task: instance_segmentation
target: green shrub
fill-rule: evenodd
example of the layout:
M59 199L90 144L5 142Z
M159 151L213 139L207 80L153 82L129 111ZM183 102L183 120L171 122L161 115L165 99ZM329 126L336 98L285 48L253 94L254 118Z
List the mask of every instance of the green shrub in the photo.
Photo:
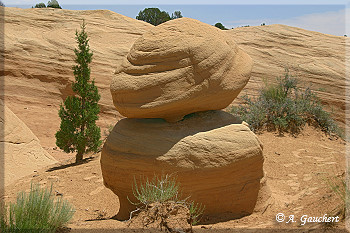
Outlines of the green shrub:
M36 4L34 8L46 8L46 7L45 3L40 3Z
M133 193L135 197L138 201L138 203L134 203L129 200L133 205L138 206L142 205L140 209L145 208L149 205L153 203L158 203L162 204L170 201L181 204L185 205L189 209L190 215L190 220L192 225L196 224L200 221L200 217L202 216L205 207L200 204L193 202L186 201L190 198L180 199L179 189L180 191L179 185L174 178L169 175L164 175L160 177L154 176L150 182L147 177L146 180L141 181L140 184L137 184L136 178L134 178Z
M39 184L31 185L30 193L21 192L17 195L17 199L16 203L10 203L9 208L2 206L0 214L0 228L1 232L54 232L65 225L73 217L74 211L73 207L65 200L60 197L58 198L54 198L52 192L52 185L50 189L44 188L40 188Z
M297 79L289 75L288 69L283 78L277 78L277 85L270 85L265 82L265 87L261 89L258 98L251 98L246 95L242 96L243 104L232 108L231 113L238 116L249 124L251 129L256 132L265 128L269 130L278 130L279 133L288 132L295 134L299 133L305 124L308 123L320 128L325 132L331 135L343 136L339 128L328 112L324 111L320 100L316 95L309 87L304 90L300 89L297 85L298 84Z

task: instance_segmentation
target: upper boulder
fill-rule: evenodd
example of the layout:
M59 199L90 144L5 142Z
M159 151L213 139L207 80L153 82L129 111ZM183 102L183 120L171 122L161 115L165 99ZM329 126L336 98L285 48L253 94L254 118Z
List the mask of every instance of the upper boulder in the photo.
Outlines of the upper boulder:
M249 79L253 63L251 58L237 46L232 37L217 28L190 18L181 18L169 21L151 29L136 41L122 63L117 69L111 84L111 89L114 105L121 114L130 118L163 118L170 122L180 120L187 114L200 111L224 109L233 101L247 83Z

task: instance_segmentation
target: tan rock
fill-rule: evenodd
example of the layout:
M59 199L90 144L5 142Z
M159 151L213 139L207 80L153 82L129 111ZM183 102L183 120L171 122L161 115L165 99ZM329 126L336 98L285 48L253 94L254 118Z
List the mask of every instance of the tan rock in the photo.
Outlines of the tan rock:
M345 77L350 77L350 69L346 70L346 59L350 60L350 54L345 52L350 49L350 38L339 36L329 35L300 28L277 24L272 25L236 28L232 30L224 31L229 35L233 37L238 46L246 51L252 58L254 62L250 81L240 95L247 94L252 97L257 96L262 86L264 86L263 80L269 83L276 83L276 77L284 76L285 68L289 68L290 74L296 76L300 86L304 88L311 85L312 90L316 91L329 113L333 108L333 116L337 120L341 127L345 127L345 119L346 99L350 92L346 93L346 81ZM241 98L236 98L233 104L238 104Z
M111 89L114 105L121 114L130 118L163 118L170 122L180 120L187 114L200 111L224 109L233 101L248 81L252 67L252 59L236 45L232 37L215 27L190 18L182 18L169 21L151 29L136 41L121 66L116 70L116 74L111 83Z
M57 161L48 153L42 148L38 139L26 125L0 100L0 139L1 156L5 156L0 161L0 170L2 174L1 177L5 177L0 179L3 183L0 184L0 188L8 185L23 177L32 173L40 168L53 164Z
M120 117L113 104L110 94L110 83L114 73L116 66L129 51L135 40L153 26L145 22L124 16L108 10L88 10L84 11L48 8L23 9L19 8L5 7L4 10L6 17L2 17L4 22L4 40L3 53L5 58L4 67L4 84L4 89L6 105L27 125L40 140L41 144L45 147L55 147L55 135L60 125L60 119L58 115L59 105L68 95L72 95L71 84L74 79L72 67L75 63L74 49L78 46L75 40L75 32L80 29L80 25L84 19L86 23L86 28L89 38L90 49L93 53L93 59L90 65L91 71L91 78L95 79L101 98L99 102L102 114L100 118L103 123L106 118L115 119L116 115ZM36 116L41 116L39 122Z
M76 29L80 28L80 24L85 18L91 49L94 53L91 65L91 76L95 81L101 95L100 105L102 114L100 118L100 123L120 117L113 104L110 91L110 84L116 67L128 53L136 40L154 26L139 20L134 19L106 10L83 11L53 9L27 9L4 7L4 48L3 52L5 60L3 68L5 76L0 78L4 80L4 89L6 104L31 130L39 139L44 147L54 147L56 141L54 136L61 123L57 113L59 105L66 96L72 94L70 86L74 78L71 68L74 64L74 54L73 50L77 45L74 38ZM247 93L252 96L257 96L259 88L263 85L262 80L272 81L277 76L283 75L285 66L289 67L291 72L297 76L300 81L306 84L312 83L323 103L327 105L329 110L333 107L336 120L344 125L346 102L346 88L345 77L350 77L345 68L346 51L350 48L350 39L342 36L333 36L284 25L267 25L265 26L237 28L225 31L227 35L234 39L238 46L248 53L254 61L251 78L241 94ZM233 102L238 103L238 97ZM36 119L40 115L40 122Z
M145 176L151 179L154 175L175 174L183 190L184 197L191 195L191 199L206 206L205 214L209 215L230 212L235 218L252 212L254 208L259 189L259 182L263 175L263 165L262 146L254 133L253 133L237 119L228 113L221 111L208 111L189 115L182 121L174 123L168 123L161 119L123 119L118 122L109 136L103 148L101 158L101 167L105 185L119 197L121 207L117 216L120 220L129 218L129 212L135 208L127 199L128 197L135 202L132 191L135 176L136 180L141 176Z

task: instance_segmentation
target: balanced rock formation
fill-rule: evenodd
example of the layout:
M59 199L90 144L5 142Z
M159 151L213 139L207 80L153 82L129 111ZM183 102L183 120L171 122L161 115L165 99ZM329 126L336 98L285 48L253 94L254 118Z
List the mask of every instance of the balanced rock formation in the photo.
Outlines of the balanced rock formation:
M53 164L57 161L48 153L42 148L38 139L31 131L10 109L5 106L0 99L0 140L1 156L3 156L0 162L0 170L4 176L0 179L5 183L0 185L0 187L4 187L20 178L32 173L40 168Z
M260 184L260 180L263 176L263 164L262 145L254 133L229 113L222 111L209 111L187 115L182 122L169 123L162 119L122 119L117 123L104 144L101 157L101 168L105 185L119 197L120 209L117 216L120 220L129 218L130 211L135 208L127 198L136 203L132 190L134 180L144 176L150 179L155 175L172 174L176 176L183 192L183 197L191 196L191 200L205 205L205 215L211 215L222 213L231 213L235 218L252 213L256 202Z
M6 104L31 130L39 139L43 146L54 147L56 141L54 136L59 127L60 121L57 112L60 104L68 95L72 95L71 84L74 78L71 68L74 64L74 49L77 45L75 39L75 30L79 29L83 18L87 24L87 30L90 41L90 48L94 53L91 65L91 76L95 81L101 95L100 105L101 109L100 125L105 124L104 119L108 122L120 116L115 109L110 92L110 84L117 64L121 63L136 40L149 30L155 28L151 24L107 10L72 10L48 8L41 8L25 9L9 7L4 7L5 18L0 16L3 20L4 36L4 42L0 49L5 61L2 67L4 76L0 77L4 90L0 95L5 95ZM346 56L350 56L346 51L350 49L349 37L329 35L286 25L268 25L262 26L237 28L225 31L254 61L250 80L241 94L247 93L251 96L257 96L265 78L269 83L275 81L275 77L282 76L284 72L284 67L289 67L290 72L298 77L299 82L306 86L312 83L312 89L316 90L323 103L327 105L329 110L333 107L335 119L343 126L345 125L345 111L349 98L347 97L345 77L349 77L350 68L346 73ZM240 99L239 95L232 103L237 104ZM41 115L41 119L38 121L32 117Z
M111 89L114 105L121 114L130 118L163 118L170 122L181 120L186 115L193 112L222 109L228 106L236 97L249 80L253 60L235 44L234 38L217 28L190 18L182 18L169 21L151 29L136 40L121 66L117 68L116 74L111 83Z

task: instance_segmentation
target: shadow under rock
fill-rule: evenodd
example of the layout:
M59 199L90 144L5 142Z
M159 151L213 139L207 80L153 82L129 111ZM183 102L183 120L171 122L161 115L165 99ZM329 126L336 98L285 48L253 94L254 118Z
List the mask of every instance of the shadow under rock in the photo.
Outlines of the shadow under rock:
M96 157L91 156L91 157L86 158L81 161L77 163L62 164L58 166L55 166L46 170L46 172L50 172L58 170L65 169L69 167L72 167L81 165L89 162L95 159Z

